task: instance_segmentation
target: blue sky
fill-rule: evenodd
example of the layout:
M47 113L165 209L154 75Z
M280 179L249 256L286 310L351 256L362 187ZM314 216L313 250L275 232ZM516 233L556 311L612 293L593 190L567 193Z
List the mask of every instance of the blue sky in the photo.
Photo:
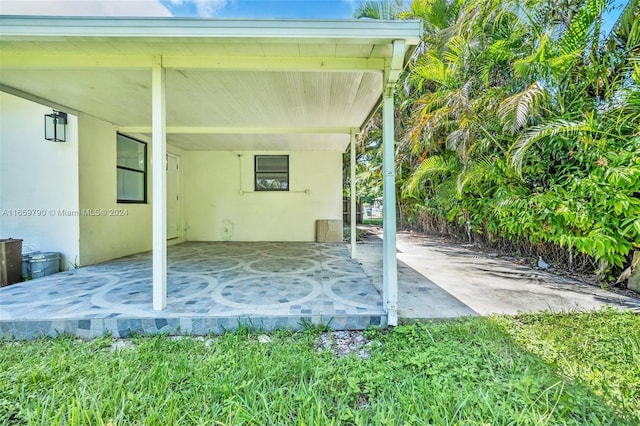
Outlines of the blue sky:
M347 19L352 17L354 11L363 0L0 0L0 14L41 15L106 16L200 17L207 18L287 18L310 19L314 18L337 19ZM613 0L603 28L604 34L608 33L624 6L630 0ZM408 4L411 0L405 0Z
M357 7L358 1L354 0L161 0L162 4L167 7L173 16L204 16L208 15L223 18L334 18L338 19L351 18L355 7Z
M364 0L0 0L0 14L37 15L107 16L161 16L219 18L311 18L344 19L351 18L355 9Z

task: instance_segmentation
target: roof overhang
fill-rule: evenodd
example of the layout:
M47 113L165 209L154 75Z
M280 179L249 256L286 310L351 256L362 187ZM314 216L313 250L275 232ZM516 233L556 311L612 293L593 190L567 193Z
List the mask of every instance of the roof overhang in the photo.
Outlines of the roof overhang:
M348 145L350 130L362 128L379 104L383 91L392 86L420 40L421 21L327 20L224 20L169 18L96 18L0 16L0 89L72 113L84 113L113 123L124 133L149 134L151 130L151 70L153 57L161 56L166 75L167 121L167 143L189 150L251 150L343 149Z

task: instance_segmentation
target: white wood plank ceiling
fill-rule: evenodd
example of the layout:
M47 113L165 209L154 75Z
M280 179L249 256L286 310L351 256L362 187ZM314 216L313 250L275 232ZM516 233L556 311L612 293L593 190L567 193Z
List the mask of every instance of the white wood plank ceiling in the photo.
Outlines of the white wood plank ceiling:
M405 60L419 41L421 23L405 21L230 21L189 19L109 19L0 17L0 89L64 108L70 112L82 112L113 123L126 132L149 134L151 124L151 56L160 53L166 71L167 143L189 150L259 149L264 150L342 150L348 145L350 128L361 128L379 102L384 86L385 71L389 66L394 40L405 40Z

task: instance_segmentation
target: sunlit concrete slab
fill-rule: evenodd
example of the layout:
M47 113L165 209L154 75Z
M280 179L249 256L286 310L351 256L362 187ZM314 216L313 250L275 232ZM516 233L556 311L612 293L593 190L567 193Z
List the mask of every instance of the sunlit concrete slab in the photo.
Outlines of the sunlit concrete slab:
M434 319L443 319L474 315L506 314L511 315L527 312L583 312L608 306L618 309L629 309L640 312L640 299L617 294L577 280L515 263L499 256L489 256L464 245L451 243L431 236L403 231L397 233L398 282L399 300L398 312L401 320ZM358 248L358 259L376 287L381 288L382 250L381 232L376 235L369 235Z

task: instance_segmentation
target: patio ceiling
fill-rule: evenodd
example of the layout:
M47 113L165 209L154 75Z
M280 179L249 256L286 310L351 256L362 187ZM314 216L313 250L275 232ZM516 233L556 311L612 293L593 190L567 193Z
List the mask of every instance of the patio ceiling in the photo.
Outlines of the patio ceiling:
M351 129L362 127L379 104L386 81L403 66L419 41L422 25L416 21L239 21L235 20L99 18L53 18L0 16L0 89L73 113L81 112L114 123L123 132L149 135L151 131L151 68L153 55L162 55L162 67L166 70L167 143L188 150L249 150L344 149L349 143Z

